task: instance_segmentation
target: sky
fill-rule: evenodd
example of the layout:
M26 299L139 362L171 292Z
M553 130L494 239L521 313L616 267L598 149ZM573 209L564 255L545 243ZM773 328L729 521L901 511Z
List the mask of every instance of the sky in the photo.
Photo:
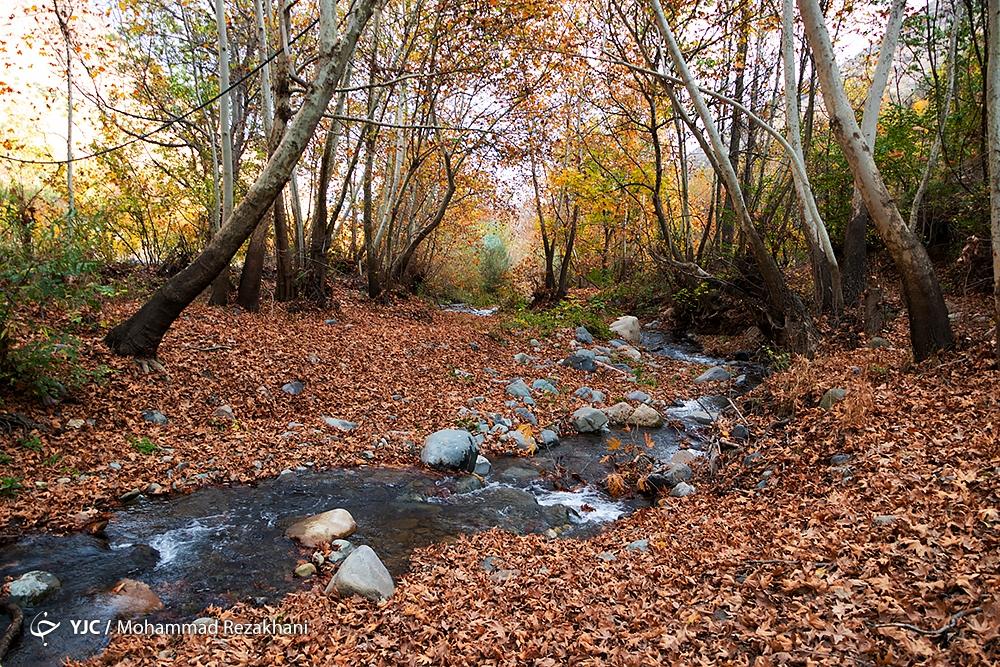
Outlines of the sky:
M0 48L0 90L5 91L0 96L0 141L14 138L24 143L21 147L16 144L7 152L30 157L34 154L60 159L66 155L65 84L63 66L51 52L53 47L61 46L49 0L6 0L0 16L0 33L5 39ZM860 3L853 9L852 20L841 27L837 47L842 61L854 58L880 39L880 34L865 34L853 26L868 26L879 32L883 23L872 19L873 8L886 7L887 3ZM100 11L84 11L88 7L94 8L106 5L102 0L75 0L80 8L75 19L76 28L83 42L110 31L110 27ZM94 105L77 93L74 129L76 154L84 152L93 140L96 117ZM76 66L80 86L87 88L93 86L80 66ZM910 0L910 11L921 8L925 5L919 0ZM79 56L86 55L86 48Z

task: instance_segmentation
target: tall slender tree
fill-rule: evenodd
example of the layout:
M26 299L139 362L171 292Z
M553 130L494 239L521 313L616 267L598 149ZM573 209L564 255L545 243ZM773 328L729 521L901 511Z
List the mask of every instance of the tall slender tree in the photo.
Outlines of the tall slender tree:
M871 147L857 121L844 89L843 81L822 12L817 0L798 0L808 42L812 50L825 104L834 134L847 160L857 188L880 236L891 254L900 275L909 318L911 344L915 360L920 361L954 344L946 305L934 270L924 247L908 228L885 184L873 157Z

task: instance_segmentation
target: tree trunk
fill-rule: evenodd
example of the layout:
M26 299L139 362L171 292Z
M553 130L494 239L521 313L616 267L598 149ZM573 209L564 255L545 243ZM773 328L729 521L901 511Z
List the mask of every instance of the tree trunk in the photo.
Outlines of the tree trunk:
M840 268L832 249L827 231L816 204L806 170L800 132L798 100L798 86L795 68L797 64L794 51L794 9L793 0L783 0L781 49L784 71L784 83L786 106L786 120L788 140L792 150L791 160L797 160L801 166L801 172L793 168L792 172L811 258L818 305L821 311L841 312L844 300L841 283Z
M906 0L894 0L882 41L876 66L863 109L860 134L867 146L870 154L874 152L877 123L882 100L888 80L905 13ZM845 230L843 250L843 284L845 303L855 304L867 285L867 230L871 212L865 209L862 196L856 183L852 199L852 213ZM827 93L824 86L824 100Z
M737 72L734 87L733 99L738 103L742 103L745 83L745 72L748 44L748 34L749 28L744 9L741 13L735 68ZM733 219L736 211L733 194L727 186L721 221L722 240L724 244L732 244L734 237L734 230ZM728 159L735 168L739 161L742 125L740 110L733 106L728 151Z
M988 0L988 38L989 45L987 71L987 97L989 168L992 253L994 276L994 294L996 310L995 330L996 354L998 363L1000 363L1000 0Z
M224 0L215 0L215 8L218 33L219 85L222 95L219 100L220 108L220 131L222 151L223 200L222 220L229 220L233 211L234 188L233 147L231 128L231 98L228 89L230 85L229 76L229 48ZM228 263L217 275L212 285L212 290L209 302L213 305L227 305L230 288Z
M67 94L66 113L67 132L66 137L66 175L67 197L67 218L72 229L75 209L73 146L73 91L72 68L73 53L72 38L69 22L72 17L73 6L68 6L64 12L59 0L53 0L53 6L57 22L64 41L64 50L66 66L66 90Z
M579 210L578 204L574 204L569 223L569 229L566 243L561 260L558 286L555 296L555 301L560 301L566 296L567 292L570 265L571 265L575 242Z
M858 125L843 86L843 82L822 14L816 0L798 0L807 38L813 52L825 104L833 131L845 155L864 203L900 274L909 316L911 343L915 360L920 361L954 344L946 306L934 271L924 247L909 230L886 187L873 158L871 148Z
M252 312L259 311L261 282L266 248L266 241L271 221L266 214L254 232L249 242L237 292L237 303L243 308ZM270 57L264 11L261 0L254 0L255 19L258 37L259 54L262 64L260 84L262 100L262 110L265 138L269 145L269 156L276 144L273 135L273 126L274 104L272 96L269 57Z
M318 179L316 197L315 210L308 253L308 260L305 270L305 289L307 297L321 305L325 304L327 298L325 282L327 273L328 253L331 236L331 228L336 219L328 219L328 208L327 199L330 181L333 175L333 166L344 125L342 121L334 120L325 142ZM348 91L344 90L338 96L334 116L343 116ZM349 87L351 78L350 64L345 75L344 88ZM347 179L343 187L347 188Z
M732 194L733 203L745 237L759 269L769 297L768 309L772 326L779 330L779 340L793 351L810 356L816 352L817 336L811 317L799 298L790 291L774 259L767 250L748 213L737 176L723 144L716 125L703 98L699 87L692 77L671 29L667 22L659 0L649 0L656 16L657 25L677 72L680 76L710 139L715 158L728 191Z
M320 44L315 79L304 97L300 109L288 125L278 146L240 204L203 251L191 264L161 287L137 313L110 331L105 338L105 343L117 354L149 358L155 356L163 337L180 314L212 281L228 264L283 188L331 99L337 82L341 80L348 61L353 55L358 38L371 15L376 0L360 0L346 20L347 27L341 39L336 39L336 16L334 0L323 0L320 4Z

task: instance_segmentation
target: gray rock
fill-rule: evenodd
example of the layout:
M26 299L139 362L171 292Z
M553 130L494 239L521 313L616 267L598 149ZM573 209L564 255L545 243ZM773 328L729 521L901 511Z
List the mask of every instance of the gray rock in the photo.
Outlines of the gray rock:
M617 348L622 346L627 345L626 341L619 339L613 339L609 341L609 345L613 348Z
M537 443L535 439L532 435L526 435L521 431L516 429L509 432L504 437L516 444L521 451L533 452L537 447Z
M697 377L694 381L695 384L702 384L707 382L726 381L731 379L730 373L724 368L720 366L716 366L709 369Z
M331 550L328 556L326 556L326 560L334 564L341 562L349 556L355 549L354 544L347 540L343 539L335 539L330 544Z
M122 464L118 462L111 462L110 464L109 462L109 467L113 470L120 471L122 468Z
M540 434L541 446L544 447L552 447L558 445L560 441L557 433L550 429L543 429Z
M631 345L619 346L615 351L615 355L629 359L633 361L638 361L643 357L640 351Z
M730 434L733 439L739 441L745 441L749 439L749 430L745 425L741 424L736 424L731 430Z
M464 477L456 481L454 491L457 494L462 494L474 492L483 488L483 482L478 477L472 476Z
M651 428L660 426L663 422L662 416L653 408L645 404L640 404L630 415L627 419L626 423L634 426Z
M672 463L662 469L654 471L647 476L647 483L658 492L672 489L679 484L690 480L692 476L692 470L687 464L681 463Z
M603 391L597 390L592 390L590 399L590 402L600 404L604 403L607 399Z
M168 419L160 410L148 409L142 412L142 416L145 421L158 425L164 425L168 423Z
M217 407L214 411L213 416L217 418L226 420L231 421L235 420L235 416L232 407L228 405L224 405Z
M353 551L341 564L335 576L327 587L326 594L336 591L342 597L357 595L376 601L391 597L396 589L391 576L374 551L368 545L362 545Z
M573 395L578 398L587 401L591 400L591 398L593 391L590 387L584 386L576 390Z
M521 399L526 398L530 398L531 394L531 389L520 378L508 384L506 388L506 393L511 396Z
M349 432L358 427L356 423L341 419L325 416L322 419L327 425L343 432Z
M605 562L611 562L617 560L617 556L613 553L609 551L605 551L598 554L597 558Z
M611 424L616 425L624 425L632 414L634 410L633 406L625 402L620 402L608 408L605 412L607 417Z
M475 466L474 471L477 474L484 477L490 474L492 466L488 458L482 455L478 455Z
M573 369L588 372L594 372L596 368L595 354L592 350L580 349L567 356L561 363Z
M839 387L834 387L825 392L820 402L820 409L829 410L833 407L833 405L843 400L846 396L846 390Z
M538 470L527 466L522 466L516 465L508 468L499 473L499 477L504 481L511 482L515 484L526 484L539 478L540 474ZM519 490L511 490L514 491L521 491Z
M468 431L456 429L442 429L428 436L425 440L421 455L421 461L426 465L437 468L464 470L471 473L475 468L478 455L478 447L472 436Z
M633 401L643 403L648 403L653 399L650 395L640 390L634 390L626 396L626 400Z
M558 389L551 381L544 379L535 379L532 384L532 389L548 393L554 394L558 393Z
M589 345L594 343L594 337L585 326L577 326L575 333L575 337L578 342Z
M699 455L692 450L688 449L680 449L671 455L670 463L684 464L688 465L699 458Z
M626 546L626 550L631 551L648 551L649 547L649 539L640 539L632 542Z
M591 407L581 407L574 412L572 416L572 422L577 431L581 433L589 433L600 432L608 423L608 417L601 411Z
M830 466L840 466L845 465L850 462L851 458L850 454L836 454L830 457Z
M531 356L524 353L515 354L513 358L516 363L523 364L529 364L534 361L534 357Z
M281 389L284 393L295 396L300 395L304 391L305 385L302 381L294 380L283 385Z
M48 572L40 570L34 570L26 573L9 584L9 595L14 601L23 606L29 606L52 594L61 587L61 582L56 576Z
M874 349L891 348L892 346L891 342L883 337L875 336L869 341L868 346L870 349Z
M528 423L534 426L538 426L538 421L535 415L527 409L522 407L519 407L514 410L515 415L521 419L521 421Z
M873 518L873 522L877 525L883 526L888 525L895 523L898 519L897 515L887 514L882 515L875 515Z
M680 482L670 491L669 495L672 497L685 497L692 494L696 491L695 487L685 482Z
M471 342L470 341L469 346L472 351L480 351L480 348L481 349L479 344L475 342Z

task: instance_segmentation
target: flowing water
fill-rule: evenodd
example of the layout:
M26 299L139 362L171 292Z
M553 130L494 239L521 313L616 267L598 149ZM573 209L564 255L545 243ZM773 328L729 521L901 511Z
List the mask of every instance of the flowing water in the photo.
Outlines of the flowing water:
M497 457L485 487L467 492L477 485L469 479L442 476L420 468L359 468L294 471L251 485L205 487L188 495L138 499L114 513L103 536L28 534L0 548L0 577L14 577L34 569L52 572L61 580L62 588L35 607L26 609L24 634L3 665L56 665L65 657L81 658L92 654L107 644L105 635L73 634L68 620L99 620L100 628L117 615L109 591L124 576L147 583L161 599L165 608L149 617L151 621L189 621L201 615L207 605L227 606L239 601L272 602L288 592L311 585L292 575L296 562L309 554L283 535L286 528L300 518L340 506L350 511L359 526L351 541L372 546L395 577L405 572L414 549L494 527L521 534L556 529L562 537L584 536L643 505L643 500L614 501L596 489L609 470L602 462L610 436L640 445L659 460L668 460L682 439L702 425L697 407L670 415L687 423L681 432L672 426L648 431L613 432L598 436L572 436L532 457ZM700 363L718 362L655 334L647 334L649 347L658 354ZM28 632L31 620L46 612L45 619L62 625L42 641ZM654 446L646 449L646 434Z

